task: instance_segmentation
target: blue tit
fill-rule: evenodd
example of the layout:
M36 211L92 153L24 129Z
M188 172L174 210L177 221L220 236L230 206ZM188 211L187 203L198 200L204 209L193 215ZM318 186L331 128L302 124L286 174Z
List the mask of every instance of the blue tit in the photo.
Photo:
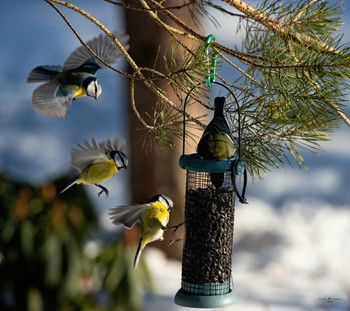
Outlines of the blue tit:
M35 109L40 112L51 117L66 118L69 107L74 99L85 96L90 96L96 99L100 96L102 90L96 75L97 70L106 66L99 61L82 45L70 54L63 66L54 66L46 65L37 67L32 70L27 78L27 83L45 82L33 91L32 102ZM101 35L87 42L87 44L101 59L108 63L113 63L121 54L121 52L115 43L106 35ZM130 35L114 33L125 49L129 48L128 41Z
M129 229L133 227L138 221L140 222L139 235L139 242L134 261L134 268L136 268L142 251L147 244L157 240L163 240L163 234L164 230L168 229L166 226L169 220L169 212L173 205L173 201L167 196L162 194L158 194L144 204L129 205L123 206L118 206L112 209L109 215L113 224L118 225L122 224Z
M198 144L197 149L197 153L200 157L204 159L208 159L223 160L232 158L235 152L234 145L230 130L224 115L224 111L225 97L216 97L214 104L214 116L213 118L206 128ZM224 173L211 173L210 175L212 183L217 189L221 187L224 181Z
M102 189L98 194L99 197L103 192L108 196L109 192L107 188L103 187L100 183L112 177L120 170L128 167L128 159L126 155L118 149L118 139L114 140L113 145L109 139L98 144L93 138L91 145L85 140L85 146L78 144L78 149L73 148L71 151L71 164L80 171L79 175L69 182L68 185L59 193L62 193L75 184L81 184L95 185Z

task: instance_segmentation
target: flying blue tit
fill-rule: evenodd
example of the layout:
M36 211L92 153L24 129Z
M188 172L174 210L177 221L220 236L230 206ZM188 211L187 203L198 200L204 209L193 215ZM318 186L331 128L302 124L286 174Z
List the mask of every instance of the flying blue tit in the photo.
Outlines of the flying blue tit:
M99 61L87 50L85 46L82 45L71 53L65 62L63 66L54 66L46 65L37 67L32 70L27 78L27 83L45 82L33 91L32 102L35 109L40 112L51 117L66 118L69 107L74 99L85 96L92 96L97 100L102 90L96 75L97 70L106 66ZM113 63L122 53L114 42L106 35L101 35L85 43L102 59L108 63ZM125 49L129 48L128 41L130 35L114 33Z
M71 164L80 171L79 175L69 182L68 185L59 193L62 193L75 184L82 184L95 185L102 189L98 194L99 197L104 192L108 196L109 192L107 188L103 187L100 183L112 177L120 170L128 167L128 158L123 152L119 150L117 138L114 140L113 145L109 139L98 144L93 138L91 145L85 140L85 146L78 144L78 149L73 148L71 151Z
M119 206L113 208L109 214L113 224L118 225L122 224L129 229L133 227L138 221L140 222L139 237L139 242L134 261L134 268L136 268L142 251L147 244L157 240L163 240L163 234L164 230L168 229L166 226L169 220L169 212L173 205L173 201L168 196L161 194L156 195L146 203L133 205Z
M206 128L198 144L197 149L197 153L201 158L206 159L210 159L223 160L232 158L235 152L234 144L229 127L224 115L224 111L225 97L216 97L214 103L214 116L213 118ZM212 183L217 189L221 187L224 181L224 173L211 173L210 175Z

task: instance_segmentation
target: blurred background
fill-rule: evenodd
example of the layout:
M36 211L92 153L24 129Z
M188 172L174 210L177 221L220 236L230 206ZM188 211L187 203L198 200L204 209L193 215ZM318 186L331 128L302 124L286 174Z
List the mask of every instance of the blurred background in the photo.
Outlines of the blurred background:
M171 171L180 177L176 184L165 185L168 177L156 164L163 162L169 167L164 155L156 151L146 153L141 143L129 143L132 135L143 135L136 131L129 109L128 81L109 70L100 70L98 75L103 91L98 101L85 97L75 101L66 120L51 119L36 112L31 105L31 96L36 85L24 83L28 74L37 65L62 65L68 56L79 44L78 40L56 12L45 1L8 1L2 4L0 30L3 41L0 50L0 310L165 310L185 310L173 303L173 297L180 287L181 271L181 244L169 247L164 243L154 243L162 248L147 247L138 270L132 271L132 263L136 248L137 231L125 235L123 229L110 225L107 210L117 205L143 202L158 192L167 192L174 200L176 218L181 219L184 202L184 183L184 174L177 165L180 148L173 150ZM350 161L350 129L341 125L329 142L324 143L318 157L303 152L308 169L303 171L296 166L270 172L261 180L250 181L247 192L249 205L236 205L233 265L234 290L238 300L235 306L222 310L350 310ZM132 159L129 170L123 170L104 184L110 191L110 197L97 197L99 189L94 187L75 186L62 196L56 195L72 173L70 162L70 148L94 137L97 141L117 137L126 141L126 152ZM142 48L132 41L138 32L126 20L123 12L104 2L90 1L75 1L111 29L123 30L131 33L131 53ZM210 24L205 25L207 33L213 33L218 40L229 46L239 39L235 34L235 22L223 15L219 15L220 29ZM86 41L102 32L90 22L68 10L62 10ZM349 3L345 2L343 43L350 41L349 33L345 31L349 24ZM134 41L152 45L153 34ZM123 70L127 69L125 61L120 59L114 66ZM143 181L151 177L156 186L150 187ZM132 170L141 176L138 180ZM348 103L345 113L350 114Z

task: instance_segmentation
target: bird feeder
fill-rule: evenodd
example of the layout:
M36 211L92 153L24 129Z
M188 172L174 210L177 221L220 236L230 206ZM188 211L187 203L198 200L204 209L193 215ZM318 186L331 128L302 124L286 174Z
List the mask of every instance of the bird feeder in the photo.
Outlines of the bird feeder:
M183 154L180 158L179 163L180 167L186 171L185 220L185 237L182 261L182 273L181 288L177 293L174 300L176 304L187 307L204 308L212 308L228 306L234 304L236 300L231 279L232 253L234 225L235 195L236 193L242 203L246 203L244 195L246 186L247 174L243 163L240 159L240 129L238 128L238 150L232 158L221 160L201 158L198 153L185 155L185 140L183 144ZM237 191L235 180L237 175L243 175L244 179L242 194ZM234 95L225 85L215 82L227 89L236 101L238 108L238 123L240 128L239 105ZM217 185L212 180L216 173L222 175L222 181ZM184 106L185 109L187 99L193 88L187 95ZM185 137L185 111L184 113L184 139Z

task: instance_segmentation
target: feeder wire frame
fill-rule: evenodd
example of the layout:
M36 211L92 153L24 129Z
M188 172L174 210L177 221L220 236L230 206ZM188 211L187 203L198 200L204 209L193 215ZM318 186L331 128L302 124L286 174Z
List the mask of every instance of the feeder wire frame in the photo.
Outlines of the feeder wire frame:
M229 283L218 283L220 282L213 283L195 284L189 283L182 281L181 284L181 288L182 292L189 293L196 295L210 296L219 295L223 295L228 293L232 290L231 288L231 284Z
M192 189L196 190L200 188L205 188L212 187L212 183L210 175L210 173L204 172L200 172L188 170L185 171L187 171L186 178L186 189L192 188ZM231 176L231 172L225 172L224 175L224 181L222 185L218 191L223 190L228 190L233 189L232 184Z

